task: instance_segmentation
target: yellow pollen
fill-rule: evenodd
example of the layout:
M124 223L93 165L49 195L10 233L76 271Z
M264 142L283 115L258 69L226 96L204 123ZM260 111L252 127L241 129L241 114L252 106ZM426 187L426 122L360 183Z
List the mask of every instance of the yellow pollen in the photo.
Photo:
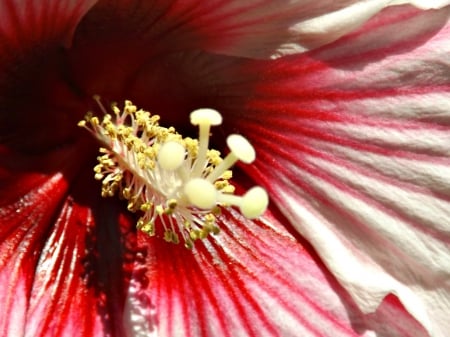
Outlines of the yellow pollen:
M138 108L129 101L125 101L123 111L113 104L112 109L113 114L108 114L97 95L95 98L104 114L102 120L90 113L78 125L86 129L99 140L102 146L99 151L98 164L94 167L95 179L102 181L101 197L110 197L117 195L128 202L127 210L140 213L136 228L151 236L160 235L168 242L179 243L181 238L187 248L193 248L194 241L205 238L220 231L216 223L220 208L234 206L238 207L243 215L250 219L258 218L266 209L268 204L268 196L266 191L258 186L252 188L243 196L234 195L234 187L229 181L232 177L231 166L239 160L245 163L251 163L255 158L255 151L249 142L241 135L230 135L226 140L231 152L223 159L219 151L208 148L211 127L222 123L222 117L217 111L210 109L199 109L191 113L191 124L199 126L199 139L184 137L177 133L173 127L166 128L159 125L160 117Z

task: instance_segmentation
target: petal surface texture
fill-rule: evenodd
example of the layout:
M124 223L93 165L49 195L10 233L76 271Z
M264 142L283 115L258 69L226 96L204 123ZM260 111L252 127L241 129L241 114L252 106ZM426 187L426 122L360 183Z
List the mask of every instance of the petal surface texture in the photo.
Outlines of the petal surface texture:
M50 337L71 336L123 336L124 332L122 321L125 298L129 284L131 263L134 259L134 235L130 230L130 223L119 215L118 208L87 192L86 185L91 173L75 175L81 169L74 161L78 156L74 148L67 148L54 153L33 157L14 154L6 150L1 152L0 191L0 283L2 287L0 298L2 313L0 320L0 336ZM33 171L24 171L23 166ZM58 167L60 172L51 172ZM36 166L36 162L45 163Z
M270 1L266 0L232 1L111 1L36 1L3 0L0 4L0 252L0 336L52 337L237 336L447 337L449 304L450 235L449 30L447 1ZM236 132L245 135L257 149L256 164L236 169L236 185L239 191L257 183L268 189L272 198L269 211L258 221L248 221L233 209L224 212L219 223L221 234L198 244L193 252L135 232L134 221L120 200L100 198L100 187L92 178L97 146L75 126L92 104L86 102L94 93L111 100L129 98L187 132L188 113L195 108L208 106L222 112L225 123L214 131L212 143L224 150L222 135ZM252 60L274 58L299 52L306 53L273 60Z
M21 51L27 47L33 46L33 43L44 43L52 40L61 41L70 46L73 33L77 25L84 15L96 2L96 0L70 0L62 2L55 0L51 0L43 2L38 0L31 0L24 4L24 2L19 0L5 0L0 3L0 11L1 15L0 28L1 46L2 50L10 50L1 57L8 55L14 56L16 52Z
M144 236L139 239L141 246L147 248L147 263L136 261L132 280L139 280L145 275L149 282L148 287L137 286L130 288L125 319L128 324L128 336L147 336L152 333L156 336L186 337L203 336L248 337L281 336L285 337L308 336L426 336L424 330L394 301L386 301L377 313L367 321L345 292L323 267L315 255L310 253L308 244L302 245L302 240L290 234L279 220L286 221L279 215L275 216L268 211L264 218L255 222L246 220L236 211L224 213L220 224L222 232L208 242L197 244L194 252L188 252L182 247L173 247L160 240L149 240Z
M333 1L324 0L320 1L309 0L275 1L271 0L225 1L209 1L210 11L201 11L196 15L194 25L202 30L202 36L210 37L206 47L209 51L231 55L258 58L275 58L285 55L292 54L315 48L335 40L358 27L380 11L387 7L400 4L411 4L423 9L440 8L448 5L450 1L405 1L371 0L355 1L351 0ZM191 14L196 14L195 9L201 9L192 2L187 6L195 7ZM182 5L172 7L175 11L179 8L180 12L185 10Z
M418 319L432 336L445 337L450 329L447 317L450 310L450 191L449 178L450 128L450 76L449 9L423 12L392 7L370 21L360 30L332 44L305 55L282 59L269 68L247 66L248 75L265 79L252 92L252 100L246 107L246 114L239 118L258 153L259 180L265 182L273 199L295 228L307 239L364 312L373 312L387 294L395 294L414 317Z
M119 11L131 18L139 20L139 24L136 28L141 35L143 45L147 36L158 32L164 34L165 38L179 35L173 48L183 45L195 46L211 52L229 55L262 59L273 58L305 51L329 43L350 32L387 7L403 4L410 4L424 9L444 7L449 4L449 0L441 1L368 0L319 0L244 0L211 0L206 3L198 0L180 1L154 0L130 5L129 1L100 1L98 9L105 12ZM110 15L105 14L105 22Z
M36 149L40 146L55 146L51 142L58 143L67 138L68 128L63 125L76 123L77 117L72 116L75 96L65 81L66 72L62 68L62 55L64 51L63 46L70 46L75 29L84 16L95 3L95 0L69 0L65 1L53 0L44 1L32 0L24 2L19 0L5 0L0 3L0 142L11 144L20 140L23 144L14 147L35 147L34 152L43 149ZM58 100L64 103L57 107L51 106ZM58 126L50 129L45 126L51 123ZM54 139L48 139L51 133L55 135ZM59 109L59 114L52 111Z

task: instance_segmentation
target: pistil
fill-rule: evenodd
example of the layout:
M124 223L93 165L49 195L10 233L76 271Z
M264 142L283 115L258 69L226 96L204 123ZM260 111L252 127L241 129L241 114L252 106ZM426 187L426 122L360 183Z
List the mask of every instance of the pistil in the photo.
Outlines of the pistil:
M102 155L98 157L99 164L94 167L95 179L102 180L102 197L110 197L117 194L128 201L128 210L141 213L137 223L137 228L151 236L156 235L160 226L164 229L163 238L168 242L179 243L181 238L187 248L192 248L195 240L202 239L219 232L216 219L220 212L220 208L234 206L238 207L243 215L251 220L258 217L267 209L268 199L266 191L257 185L242 196L233 195L234 188L229 181L232 176L230 168L239 160L250 164L255 158L255 151L248 141L240 135L230 135L226 141L231 151L223 160L219 151L208 148L211 126L221 125L222 115L213 109L200 109L191 113L190 119L192 124L199 126L199 140L183 137L172 128L165 128L158 124L160 117L139 109L127 100L122 112L116 105L112 107L114 116L108 113L96 98L104 114L102 120L90 114L78 124L91 132L102 144L100 151Z

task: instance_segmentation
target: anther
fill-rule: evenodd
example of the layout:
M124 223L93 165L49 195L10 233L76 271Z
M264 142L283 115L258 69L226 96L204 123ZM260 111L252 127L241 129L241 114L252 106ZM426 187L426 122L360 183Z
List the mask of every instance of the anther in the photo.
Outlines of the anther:
M107 115L107 112L105 108L102 103L99 95L93 95L92 97L98 105L104 114Z

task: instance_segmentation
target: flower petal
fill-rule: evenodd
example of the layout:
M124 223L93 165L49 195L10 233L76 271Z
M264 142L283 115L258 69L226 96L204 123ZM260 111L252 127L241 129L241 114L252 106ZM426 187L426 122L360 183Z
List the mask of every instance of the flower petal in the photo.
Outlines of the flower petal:
M245 219L236 211L223 213L220 234L208 241L197 242L193 253L183 247L171 245L158 238L140 237L142 247L148 247L147 262L136 263L134 277L140 280L145 274L149 285L130 288L128 302L128 313L125 317L129 325L129 336L147 336L151 333L160 336L225 336L275 336L292 337L329 336L331 330L334 336L373 336L374 331L381 336L425 336L424 330L397 304L387 301L379 312L370 319L363 316L349 297L314 256L309 253L310 247L291 235L279 221L286 221L280 214L278 219L269 211L261 221L253 222ZM390 323L389 334L384 334L382 327Z
M92 32L93 27L112 27L101 31L106 34L122 34L127 31L131 33L128 38L132 40L139 36L140 46L152 46L147 49L154 54L169 50L177 50L199 48L211 52L243 57L260 58L272 58L300 52L320 46L335 40L358 27L386 7L394 5L411 3L425 9L442 7L450 3L448 0L428 1L425 5L424 1L366 0L361 1L351 0L338 1L326 0L297 0L287 1L265 0L211 0L206 4L200 0L178 1L157 0L143 2L130 6L129 1L121 0L112 4L106 1L101 2L90 15L90 19L86 21L85 33ZM144 57L146 52L141 50L142 54L135 54L134 58ZM116 50L127 52L127 48L116 46Z
M35 0L25 2L18 0L5 0L0 3L0 13L2 13L2 19L0 22L0 64L3 63L2 59L9 57L17 57L18 51L28 50L35 47L42 47L42 45L50 42L54 43L63 42L69 44L76 26L83 16L96 2L96 0L68 0L63 2L56 0L43 1Z
M53 169L33 166L32 158L7 152L2 153L0 203L0 301L2 309L0 320L0 336L56 337L65 336L123 336L122 317L125 293L129 283L130 263L134 258L133 234L124 218L119 217L117 208L86 192L86 186L90 186L87 174L81 174L70 189L68 183L78 171L77 154L67 148L63 151L38 158L43 162L53 163ZM59 169L54 173L56 163L60 163ZM27 164L22 167L17 167L16 163ZM31 171L24 171L24 166Z
M65 1L53 0L44 1L36 0L5 0L0 2L0 115L0 142L36 152L62 143L72 137L74 126L80 116L74 118L74 106L79 107L79 94L68 82L65 65L63 44L69 45L75 28L83 16L96 1L92 0L69 0ZM59 127L55 128L56 123Z
M170 123L183 124L190 109L198 108L197 98L190 92L186 92L186 87L196 86L192 79L198 77L180 78L180 73L188 71L191 65L183 63L183 69L176 64L168 64L167 60L195 51L210 52L248 57L266 58L302 51L332 41L361 24L390 3L386 0L354 1L287 1L259 0L209 1L207 6L199 0L179 1L154 0L138 2L132 6L126 1L101 1L84 17L77 29L72 47L67 53L69 61L67 72L71 84L88 97L98 94L107 100L119 101L125 99L131 99L155 113L164 115ZM143 82L143 73L149 74Z
M258 179L270 190L274 201L295 227L314 247L323 260L364 312L373 312L388 293L395 294L413 316L421 322L431 336L445 337L450 329L447 317L450 310L450 211L449 156L450 150L450 79L449 8L424 12L400 7L390 9L367 24L363 29L309 55L283 59L278 62L242 65L242 74L248 74L247 80L240 80L248 88L235 92L228 103L229 115L235 118L230 127L241 131L255 143L260 160L256 163L259 171L251 176ZM247 112L243 116L239 107L245 106ZM261 81L252 88L248 83Z
M392 5L403 4L408 3L418 8L425 9L437 9L442 8L450 4L449 0L434 0L430 1L418 0L407 1L403 0L394 0L389 2Z
M418 5L422 8L440 8L450 3L449 1L428 1L426 6L422 1L391 1L387 0L339 1L333 1L323 0L319 1L303 0L292 1L254 0L245 1L217 1L206 11L199 12L196 16L195 9L191 13L195 15L194 28L200 30L199 34L205 38L203 48L209 51L229 55L257 58L275 58L281 56L300 52L320 46L335 40L358 27L387 6L410 3ZM185 11L185 7L178 9L176 5L173 11Z

